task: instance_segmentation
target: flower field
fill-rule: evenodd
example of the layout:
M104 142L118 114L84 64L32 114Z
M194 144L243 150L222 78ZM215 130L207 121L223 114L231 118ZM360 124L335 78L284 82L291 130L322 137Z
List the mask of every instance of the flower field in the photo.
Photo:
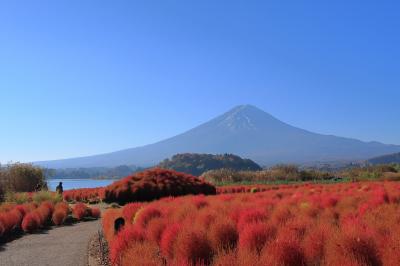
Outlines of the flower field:
M363 183L317 184L265 187L265 192L224 194L213 196L187 196L175 198L170 197L149 203L131 203L120 209L111 209L105 212L102 219L104 232L110 247L110 260L113 265L277 265L338 265L342 266L371 265L400 265L400 184L395 182L367 182ZM127 221L120 233L114 234L114 221L121 216Z

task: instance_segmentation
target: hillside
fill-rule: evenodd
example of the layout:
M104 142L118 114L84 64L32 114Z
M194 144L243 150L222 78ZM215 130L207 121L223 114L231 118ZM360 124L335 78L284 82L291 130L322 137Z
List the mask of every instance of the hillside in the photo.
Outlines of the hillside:
M375 157L368 160L367 162L371 164L391 164L395 163L399 164L400 162L400 153L394 153L396 154L391 154Z
M92 167L98 166L109 167L120 165L135 165L145 167L154 165L164 159L179 153L201 153L220 154L229 153L236 154L242 157L251 159L261 165L270 165L278 163L302 163L320 161L318 162L341 160L365 160L372 157L393 153L400 152L400 146L394 145L388 145L376 142L365 142L353 139L313 133L287 124L279 120L267 113L251 105L238 106L223 114L203 124L184 133L156 143L140 147L99 155L61 160L39 162L35 164L51 168Z
M171 169L182 172L198 176L207 171L212 170L224 168L228 169L237 170L261 170L261 167L250 159L242 159L241 157L231 154L216 155L208 154L199 154L187 153L185 154L179 154L175 155L170 159L166 159L159 164L158 166L162 168Z

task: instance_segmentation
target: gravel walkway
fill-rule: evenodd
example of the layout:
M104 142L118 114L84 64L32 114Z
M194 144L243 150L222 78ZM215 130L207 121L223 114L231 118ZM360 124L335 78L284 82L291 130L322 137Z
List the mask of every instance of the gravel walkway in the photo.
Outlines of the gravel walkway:
M47 231L34 234L24 235L20 238L12 241L0 246L0 266L86 266L88 261L87 257L88 245L90 239L100 228L100 219L93 221L88 221L60 227L54 227Z

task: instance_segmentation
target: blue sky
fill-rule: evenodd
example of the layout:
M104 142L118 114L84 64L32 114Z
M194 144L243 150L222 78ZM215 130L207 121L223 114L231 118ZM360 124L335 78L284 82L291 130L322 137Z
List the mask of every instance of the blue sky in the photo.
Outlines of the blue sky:
M400 4L396 1L298 1L39 1L9 1L0 1L0 162L46 160L102 153L151 143L178 134L212 118L239 104L253 104L290 124L316 132L396 144L400 144L400 33Z

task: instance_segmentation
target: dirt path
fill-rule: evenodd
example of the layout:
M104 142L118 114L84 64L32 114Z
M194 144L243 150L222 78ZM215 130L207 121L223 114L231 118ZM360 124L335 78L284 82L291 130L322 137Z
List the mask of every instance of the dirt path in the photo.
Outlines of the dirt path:
M87 266L87 253L89 240L100 228L100 220L95 221L88 221L60 227L54 227L47 231L29 235L25 235L22 237L0 246L0 266L49 266Z

